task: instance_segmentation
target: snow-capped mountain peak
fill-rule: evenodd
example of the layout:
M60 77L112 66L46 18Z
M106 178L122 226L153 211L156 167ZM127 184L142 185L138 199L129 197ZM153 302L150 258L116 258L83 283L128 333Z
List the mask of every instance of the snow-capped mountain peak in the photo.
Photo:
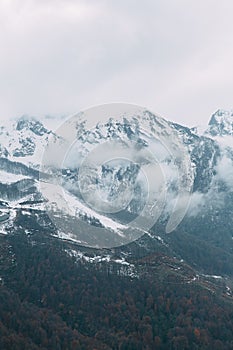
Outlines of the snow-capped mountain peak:
M44 210L50 209L54 217L65 215L63 222L65 226L65 231L70 232L76 237L76 225L74 221L77 215L80 227L80 221L90 222L97 227L105 227L106 236L109 240L109 222L117 227L128 226L129 220L138 216L142 218L143 228L147 230L146 222L144 218L144 213L147 221L154 224L155 210L158 202L163 211L162 220L167 223L172 214L178 215L173 208L182 208L183 203L177 206L179 195L181 201L186 201L192 190L198 196L208 192L215 180L216 168L221 158L221 152L216 134L221 138L232 137L228 129L233 127L233 113L219 110L213 115L206 131L200 135L197 130L187 128L156 116L146 110L141 110L126 114L120 114L116 117L108 113L106 119L94 121L85 114L79 119L75 119L72 125L72 116L55 131L51 131L42 120L31 117L24 116L0 127L0 169L5 177L7 173L23 175L23 178L11 178L2 183L5 193L2 199L7 200L14 198L17 189L17 196L21 201L25 201L26 195L30 195L30 201L47 200L48 206L44 203ZM59 145L66 158L58 162L61 169L50 163L46 164L43 173L46 177L42 180L50 186L53 182L54 178L58 178L61 197L67 192L68 203L76 196L77 208L75 215L71 209L68 214L62 209L68 207L66 201L60 210L57 197L52 194L56 191L50 191L51 196L47 198L43 193L38 181L39 167L48 143L51 147L51 159L62 157L58 150ZM125 204L120 216L110 211L104 211L105 207L121 208L121 203ZM160 205L161 199L160 194L166 191L166 201ZM65 136L70 137L70 129L73 133L72 138L73 143L69 143ZM219 129L223 124L225 133L220 134ZM103 202L101 206L96 206L100 197ZM163 176L158 179L159 169L162 170ZM137 220L137 229L143 229ZM152 191L153 197L148 190L148 183ZM68 144L69 156L65 153ZM87 207L93 208L91 215ZM90 159L82 166L85 158ZM74 227L70 229L70 219ZM78 185L82 181L82 190ZM78 210L81 205L83 210ZM113 229L112 234L116 235Z
M226 110L218 109L212 116L209 122L207 131L206 132L213 136L233 135L233 110Z
M35 169L39 169L40 164L44 149L48 143L50 137L58 138L52 131L44 126L43 122L33 117L27 116L25 115L17 119L8 121L2 121L0 128L0 157L6 158L12 161L16 162L20 162Z
M32 131L35 135L39 136L43 136L45 134L50 134L51 132L51 130L46 129L42 123L40 121L33 117L25 116L23 116L17 120L16 126L16 130L18 131L25 130L23 131L28 130Z

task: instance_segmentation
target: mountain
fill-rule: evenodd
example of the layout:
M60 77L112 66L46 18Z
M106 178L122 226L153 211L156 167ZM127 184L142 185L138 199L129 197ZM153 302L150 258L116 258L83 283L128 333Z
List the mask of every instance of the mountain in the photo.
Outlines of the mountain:
M7 231L15 223L16 213L31 215L35 212L48 213L48 220L56 226L52 232L57 237L71 240L85 246L110 248L127 244L146 235L150 240L159 225L159 235L169 231L181 230L188 225L192 228L189 233L193 232L195 225L204 217L212 220L207 224L215 230L215 226L219 224L219 212L223 211L220 217L227 219L224 228L231 227L232 220L230 215L232 154L232 148L223 144L217 139L228 137L232 113L218 110L212 117L205 132L199 135L197 128L190 129L156 116L146 110L141 109L123 113L114 119L107 114L104 122L95 121L90 129L84 115L65 121L62 126L55 131L50 130L34 118L24 116L13 122L1 127L0 142L2 152L0 157L1 177L1 199L7 202L7 207L10 214L9 219L2 227L2 231ZM223 170L225 166L227 170L227 179ZM166 241L171 238L165 235ZM217 134L212 130L219 130Z
M209 122L209 126L206 132L213 136L219 136L232 135L233 133L233 128L232 130L233 122L233 111L219 110L217 112L213 114Z
M98 317L100 329L89 320L93 313L96 318L104 309L102 302L108 303L110 312L121 309L123 319L129 317L130 303L134 304L135 327L149 329L144 318L142 323L136 314L142 312L145 318L149 315L153 330L147 349L153 348L157 342L162 350L168 346L166 331L170 329L172 341L170 348L185 348L187 341L201 349L205 341L214 348L232 348L228 335L214 337L214 331L207 333L200 331L200 327L208 327L203 320L189 326L197 330L193 340L178 339L187 335L177 331L174 327L183 327L187 333L186 325L175 324L166 311L167 304L175 304L182 295L187 310L199 308L198 300L206 300L206 312L210 313L211 300L229 320L232 305L233 271L232 231L233 189L233 147L232 138L233 116L232 112L220 110L213 114L206 128L188 128L166 120L143 109L132 109L114 116L108 110L104 118L92 118L84 113L64 120L55 131L46 126L46 120L25 116L0 125L0 239L1 243L0 266L0 279L3 296L7 299L18 297L17 307L27 311L27 315L38 312L43 314L39 327L43 330L48 317L53 318L52 324L64 329L74 344L79 338L76 348L118 349L117 344L126 342L125 349L143 349L143 330L135 346L133 330L126 331L119 320L109 321L106 314ZM140 298L142 283L150 292L143 291L143 298L160 298L162 314L166 319L167 328L160 331L156 329L154 313L146 307ZM116 301L122 290L117 285L119 281L130 297L126 303L120 298L120 307ZM85 297L79 314L74 307L75 293L70 292L72 287L79 296L77 302L81 305L81 290ZM93 296L92 285L100 299L101 309L96 312L91 300ZM43 336L38 334L39 343L30 335L25 348L31 349L41 343ZM10 320L5 333L7 338L18 327ZM107 322L107 327L108 341L101 332L104 328L103 322ZM54 334L53 344L47 343L43 348L54 348L56 342ZM62 344L63 333L59 331L57 343ZM53 313L45 316L42 311L48 308ZM111 297L105 295L102 286L111 293ZM76 323L79 333L72 333ZM76 277L82 288L76 287ZM226 334L230 332L231 326L230 321ZM114 326L120 334L113 333ZM65 290L64 296L59 282ZM51 333L56 333L53 325ZM2 348L7 349L5 342Z

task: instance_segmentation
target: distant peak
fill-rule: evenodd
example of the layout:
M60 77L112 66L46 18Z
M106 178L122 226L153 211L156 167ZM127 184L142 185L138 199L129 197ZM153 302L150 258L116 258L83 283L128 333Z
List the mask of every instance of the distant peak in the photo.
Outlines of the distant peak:
M214 125L226 122L231 123L233 122L233 110L228 110L218 109L212 116L209 122L209 125Z
M233 110L228 110L218 109L212 116L209 122L207 131L210 135L215 136L233 135Z
M16 130L20 131L24 129L28 129L32 131L35 134L39 136L41 136L45 134L45 133L49 133L49 129L48 131L39 120L34 117L24 115L17 120Z

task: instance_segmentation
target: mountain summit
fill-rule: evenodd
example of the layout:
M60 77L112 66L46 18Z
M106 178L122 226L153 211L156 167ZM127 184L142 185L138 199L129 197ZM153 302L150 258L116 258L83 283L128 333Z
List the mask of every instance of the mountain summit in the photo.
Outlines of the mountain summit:
M213 115L209 124L209 131L202 135L192 129L167 121L142 109L129 113L123 113L116 118L109 113L104 121L92 124L90 129L85 114L72 125L72 119L53 132L44 126L43 122L27 116L1 127L0 142L2 152L0 159L0 182L1 200L5 203L2 212L1 232L5 234L13 233L30 220L54 237L88 247L99 248L111 248L130 244L134 241L152 250L153 245L150 241L155 241L164 247L168 246L182 257L188 252L181 252L176 242L171 242L175 234L170 237L166 233L168 227L173 228L174 232L184 232L188 229L194 241L211 242L218 249L225 249L230 255L232 239L231 229L233 222L231 213L233 192L232 174L233 170L232 149L219 143L216 134L222 138L231 137L229 126L233 117L232 112L218 111ZM41 174L40 170L43 154L48 146L52 156L44 166ZM71 144L67 139L66 127L71 129L74 139ZM208 234L203 235L200 226L201 222L208 227ZM67 155L58 167L59 154Z
M212 116L210 120L208 125L209 125L208 131L212 136L216 136L233 135L233 110L229 111L228 110L224 110L218 109Z

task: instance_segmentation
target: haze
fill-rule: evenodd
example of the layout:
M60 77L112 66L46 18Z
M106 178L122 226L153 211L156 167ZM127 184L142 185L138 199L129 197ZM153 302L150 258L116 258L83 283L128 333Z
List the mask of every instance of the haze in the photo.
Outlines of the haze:
M218 1L214 0L180 0L112 1L47 0L42 1L28 0L0 0L0 118L5 119L26 114L38 116L46 115L68 115L97 104L116 102L132 103L144 106L168 119L190 126L207 123L212 113L219 108L232 109L233 73L232 65L233 59L233 2L229 0Z

